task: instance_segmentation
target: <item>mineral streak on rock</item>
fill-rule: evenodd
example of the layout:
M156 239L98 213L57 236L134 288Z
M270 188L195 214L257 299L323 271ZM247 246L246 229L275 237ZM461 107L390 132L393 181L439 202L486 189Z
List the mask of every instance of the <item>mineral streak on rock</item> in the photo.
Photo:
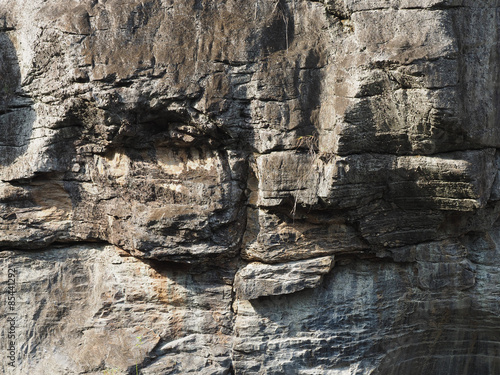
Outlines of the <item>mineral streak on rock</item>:
M8 289L8 269L16 270L16 316L15 367L0 361L4 374L185 374L500 374L500 260L500 127L500 0L69 0L0 0L0 252L2 292ZM0 352L7 353L7 305L1 304Z

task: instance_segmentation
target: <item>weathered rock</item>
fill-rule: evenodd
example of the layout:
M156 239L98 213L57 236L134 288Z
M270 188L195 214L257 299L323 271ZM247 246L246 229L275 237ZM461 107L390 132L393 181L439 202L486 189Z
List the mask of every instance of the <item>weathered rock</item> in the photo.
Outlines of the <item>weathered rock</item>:
M267 296L289 294L305 289L315 288L322 282L322 276L330 272L334 264L334 257L324 257L312 259L290 262L283 264L276 264L268 265L256 262L251 263L239 270L234 279L234 288L237 298L245 300L252 300L262 296Z
M199 273L177 266L142 262L116 247L99 245L78 245L70 247L53 248L49 251L19 252L1 252L2 274L2 291L6 290L7 269L15 270L15 305L12 312L2 303L0 311L1 317L15 317L16 366L10 367L6 360L1 363L2 372L8 374L76 374L129 373L136 372L136 366L145 374L153 373L186 372L227 373L231 365L230 354L232 329L231 288L223 279L228 276L221 269ZM7 341L5 336L0 345L3 353L7 352ZM189 351L190 362L182 360Z
M2 362L4 374L169 373L244 374L471 374L499 372L498 269L500 197L499 60L500 1L496 0L256 0L244 2L233 0L70 0L0 0L0 241L3 291L7 290L9 266L16 270L16 325L15 366ZM6 353L7 305L1 304L1 350Z
M257 210L249 209L247 213L247 227L243 241L243 249L241 255L244 259L270 263L280 263L292 260L307 259L324 255L359 251L368 249L369 245L363 241L354 227L346 224L344 218L332 215L328 212L324 213L316 213L313 217L309 216L299 217L300 212L296 212L293 218L289 218L290 212L281 212L271 213L262 209Z
M499 367L498 348L498 307L496 294L498 290L498 263L496 259L498 250L498 228L481 238L473 236L460 243L444 241L399 250L393 254L396 261L340 260L331 273L326 276L322 287L299 292L293 295L259 299L251 301L237 300L236 309L234 356L236 373L379 374L442 374L460 372L471 373L494 373Z

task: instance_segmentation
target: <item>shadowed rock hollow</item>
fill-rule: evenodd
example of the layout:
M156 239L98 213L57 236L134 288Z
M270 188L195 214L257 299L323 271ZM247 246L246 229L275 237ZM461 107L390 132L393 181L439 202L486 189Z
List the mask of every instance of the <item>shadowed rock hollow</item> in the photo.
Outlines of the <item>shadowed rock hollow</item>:
M2 291L9 287L8 269L16 270L16 330L14 367L4 360L0 365L4 374L353 374L492 374L500 372L500 205L499 48L500 2L496 0L323 0L206 0L68 0L0 0L0 251ZM2 304L0 350L7 354L8 304Z

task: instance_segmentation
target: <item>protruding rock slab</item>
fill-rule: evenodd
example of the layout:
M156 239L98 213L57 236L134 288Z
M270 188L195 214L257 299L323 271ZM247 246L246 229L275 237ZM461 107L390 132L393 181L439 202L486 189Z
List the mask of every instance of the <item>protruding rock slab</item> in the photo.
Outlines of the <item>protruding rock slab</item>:
M258 262L251 263L242 269L237 273L235 278L234 289L238 298L246 300L250 300L265 296L289 294L305 289L314 288L318 286L322 279L323 275L328 274L334 265L334 256L328 256L319 258L271 265Z

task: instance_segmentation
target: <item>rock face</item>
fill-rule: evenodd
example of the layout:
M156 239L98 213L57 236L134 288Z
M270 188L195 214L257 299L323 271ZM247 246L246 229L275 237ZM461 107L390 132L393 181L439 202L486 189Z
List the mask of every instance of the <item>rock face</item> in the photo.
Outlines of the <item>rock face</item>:
M0 0L0 250L2 297L1 371L6 374L410 374L491 374L500 372L500 126L500 0L251 0L74 0Z

